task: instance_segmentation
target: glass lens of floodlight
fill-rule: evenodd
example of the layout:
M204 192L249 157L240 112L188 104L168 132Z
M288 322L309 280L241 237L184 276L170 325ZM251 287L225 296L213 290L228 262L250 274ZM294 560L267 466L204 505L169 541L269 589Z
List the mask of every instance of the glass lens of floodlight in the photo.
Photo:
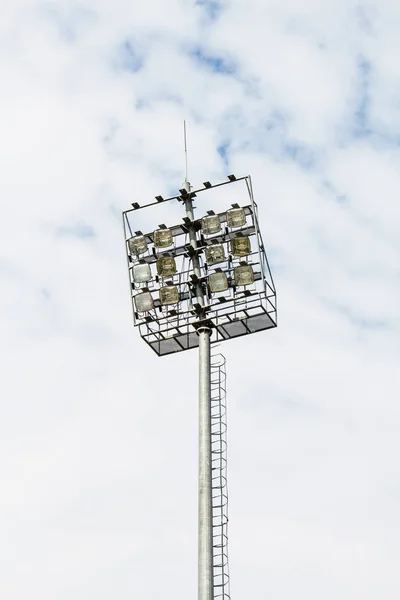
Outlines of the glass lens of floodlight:
M228 227L240 227L246 224L246 218L245 213L243 208L234 208L226 211L227 223Z
M234 256L245 256L251 253L251 245L249 237L244 236L242 237L236 237L231 240L231 251Z
M145 312L150 311L154 307L152 295L148 292L144 292L139 294L135 297L135 304L137 312Z
M164 248L168 247L172 245L173 238L172 233L170 229L161 229L154 231L154 245L159 248Z
M212 293L222 292L228 290L228 282L226 274L222 272L217 272L209 275L209 286Z
M215 246L207 247L206 250L206 260L209 265L212 265L225 260L225 254L224 247L221 245L213 245Z
M174 275L177 271L175 259L174 257L164 256L166 257L160 257L157 261L156 266L158 275L162 277L168 277Z
M143 235L139 235L131 238L128 241L129 251L130 249L131 254L133 254L137 255L142 254L147 251L147 244L144 236Z
M221 230L221 224L218 215L211 215L213 216L208 216L203 218L202 221L202 226L204 234L209 235L217 233Z
M150 265L146 264L138 264L133 267L133 279L135 283L139 283L146 282L150 280L151 280L151 270Z
M234 276L235 282L237 286L244 286L251 285L254 281L254 275L252 267L248 265L244 266L239 266L234 269Z
M160 288L159 296L161 304L164 305L177 304L179 301L179 294L178 290L176 286L167 286Z

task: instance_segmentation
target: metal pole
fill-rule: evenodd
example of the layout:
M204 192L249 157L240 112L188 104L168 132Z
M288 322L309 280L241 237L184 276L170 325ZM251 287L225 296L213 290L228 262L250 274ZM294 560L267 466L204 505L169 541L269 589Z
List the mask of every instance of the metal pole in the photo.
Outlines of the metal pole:
M201 274L200 263L198 255L195 252L192 257L193 271L194 275L200 280ZM185 200L185 205L186 215L193 223L194 219L193 201L190 197ZM194 251L198 250L197 249L197 241L196 232L192 224L189 227L189 235L190 243ZM204 299L202 287L199 281L195 285L197 301L200 305L200 306L204 306ZM190 184L185 181L184 186L190 192Z
M210 339L211 330L207 327L202 327L198 329L199 341L199 482L198 527L198 600L213 600L213 544L212 521L212 470L211 447L211 357Z
M212 512L212 469L211 446L211 348L210 343L211 329L206 326L200 326L197 330L199 337L199 467L198 494L198 600L213 600L213 545ZM189 227L189 235L190 243L195 252L192 257L193 271L198 280L195 286L197 301L201 307L204 307L204 294L200 280L201 275L200 262L197 252L197 240L196 231L193 225L194 217L193 202L190 196L185 201L186 215L192 223ZM197 314L200 321L205 318L204 308ZM190 194L190 185L186 178L183 186Z

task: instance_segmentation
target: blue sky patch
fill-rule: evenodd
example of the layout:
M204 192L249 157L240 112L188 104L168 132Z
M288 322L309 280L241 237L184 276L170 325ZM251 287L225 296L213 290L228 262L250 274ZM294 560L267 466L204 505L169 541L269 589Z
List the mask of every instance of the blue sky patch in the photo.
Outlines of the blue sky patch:
M92 11L77 5L64 9L59 7L56 2L46 2L39 9L53 24L57 28L59 36L66 42L70 43L75 41L83 34L86 29L96 21L96 14Z
M342 315L350 322L350 324L359 329L364 330L375 331L388 329L389 325L388 322L383 319L376 316L365 316L357 314L350 308L335 301L325 299L325 303L333 310Z
M208 18L212 21L216 21L220 16L223 10L223 3L218 0L196 0L195 4L203 8Z
M113 61L114 66L117 70L121 70L130 72L135 73L139 71L143 66L144 62L144 58L143 51L139 51L137 47L130 41L126 39L117 49L116 55Z
M340 205L346 205L349 203L349 199L346 195L339 192L335 187L332 182L331 182L327 180L323 182L323 186L324 190L328 193L331 198L335 202Z
M233 60L216 55L208 54L202 47L196 47L189 52L189 56L200 66L202 66L213 72L226 75L233 75L237 71L237 67Z
M356 7L356 17L359 27L365 34L370 35L374 34L372 15L368 11L367 7L360 5Z
M219 154L223 161L225 166L228 166L229 162L228 157L229 142L224 142L218 146L217 149L218 154Z
M46 288L42 288L40 291L41 295L46 301L50 300L51 296L51 295L50 291Z
M358 137L368 136L371 132L369 123L370 89L370 82L372 66L370 62L365 58L361 56L357 61L358 81L358 95L354 115L354 134Z
M302 168L307 170L312 168L315 164L316 160L314 152L308 147L304 144L298 142L288 141L283 143L283 151L285 155L291 159Z

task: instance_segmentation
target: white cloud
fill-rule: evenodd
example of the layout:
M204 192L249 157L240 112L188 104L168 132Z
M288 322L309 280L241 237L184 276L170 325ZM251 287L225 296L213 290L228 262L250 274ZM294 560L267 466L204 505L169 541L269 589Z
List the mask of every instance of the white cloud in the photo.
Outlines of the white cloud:
M399 7L393 2L238 1L227 3L97 1L47 2L16 0L4 4L0 29L1 110L0 189L3 210L0 225L0 253L2 349L2 400L0 406L0 530L0 595L11 600L39 594L42 599L159 598L172 589L177 600L196 593L196 353L158 360L140 339L131 321L120 212L138 199L173 193L183 180L182 121L187 118L189 130L189 175L194 184L222 179L227 173L252 174L266 245L279 295L279 329L227 343L229 395L230 450L229 479L231 503L230 540L232 597L334 599L397 600L400 591L398 538L400 490L397 464L400 415L398 407L399 305L399 89L397 79Z

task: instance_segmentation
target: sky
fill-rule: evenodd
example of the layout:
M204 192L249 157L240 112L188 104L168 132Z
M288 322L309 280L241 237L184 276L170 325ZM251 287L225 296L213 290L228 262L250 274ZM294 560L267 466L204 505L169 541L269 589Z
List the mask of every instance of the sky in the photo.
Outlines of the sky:
M299 600L398 600L400 593L400 441L399 372L400 80L398 74L400 4L394 0L197 0L114 0L4 1L0 11L0 199L0 290L1 355L0 446L0 597L9 600L81 600L195 598L197 587L197 352L159 358L143 343L132 323L121 214L130 204L177 192L184 177L182 120L188 124L189 178L193 185L251 173L264 241L278 293L279 328L228 342L222 347L228 370L230 561L232 599Z

